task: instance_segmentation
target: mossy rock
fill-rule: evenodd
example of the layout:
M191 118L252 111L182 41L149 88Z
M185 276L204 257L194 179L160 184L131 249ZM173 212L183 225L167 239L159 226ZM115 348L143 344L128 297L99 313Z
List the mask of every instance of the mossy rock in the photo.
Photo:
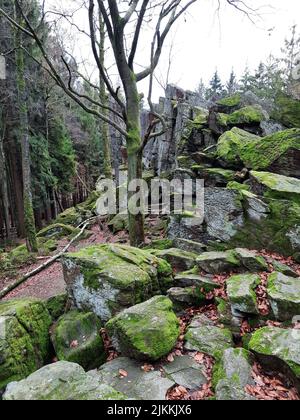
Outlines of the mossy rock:
M197 254L196 254L192 252L185 251L175 248L171 248L166 250L158 251L153 251L154 255L162 259L164 259L175 269L187 270L193 268L195 265Z
M68 297L67 293L63 293L65 294L62 294L51 297L45 301L45 304L51 316L53 321L55 321L63 315L66 311L68 299Z
M128 216L127 214L117 214L117 215L113 217L113 218L108 224L108 226L112 231L115 234L121 231L126 230L128 231L129 227Z
M226 281L227 286L227 291L229 300L231 305L234 310L239 312L243 314L252 314L256 315L259 314L257 303L257 299L255 291L256 287L260 284L260 277L257 275L246 274L242 275L233 276Z
M296 278L287 276L281 273L275 272L270 275L268 282L268 297L271 305L272 311L276 319L282 321L291 321L294 317L299 316L300 312L300 277Z
M107 329L114 342L123 355L134 358L138 360L147 360L156 361L165 356L174 348L180 333L179 322L173 310L173 305L170 299L163 296L157 296L148 301L125 310L106 324Z
M158 258L147 251L123 245L108 244L95 246L83 249L75 253L66 254L63 259L64 274L68 289L76 306L81 309L94 312L104 323L124 309L146 300L159 293L164 292L171 287L173 282L172 269L168 262Z
M300 334L299 330L287 329L283 329L275 327L265 327L256 331L253 335L249 343L249 350L257 354L262 362L271 370L276 370L279 368L284 371L287 375L290 371L285 369L287 366L298 380L300 379Z
M300 101L298 100L283 94L280 94L275 100L275 109L271 115L274 120L278 121L287 127L292 128L300 128Z
M55 223L62 224L70 226L78 226L83 221L82 217L77 211L75 207L73 207L68 209L62 213L56 218Z
M153 240L150 245L147 245L144 249L151 251L152 250L159 250L161 251L173 248L173 240L165 239L156 239L158 240Z
M21 400L34 401L73 401L110 400L115 401L128 399L125 395L117 391L108 385L103 384L95 375L87 374L82 367L76 364L62 361L46 366L31 375L23 381L11 383L8 387L3 397L5 401Z
M208 273L217 274L234 271L238 270L240 266L240 262L233 251L220 252L216 252L212 251L213 252L208 252L204 253L197 258L196 262L199 268Z
M300 177L299 167L300 155L300 129L291 129L278 132L266 137L261 138L234 127L232 130L225 133L220 137L217 148L217 156L223 163L229 167L239 168L246 167L258 171L269 171L278 173L283 175Z
M247 147L247 145L252 143L257 144L260 138L259 137L248 132L235 127L231 130L224 133L220 138L218 142L217 149L217 157L228 165L234 167L242 167L243 163L241 157L241 150Z
M231 113L242 105L242 98L240 94L236 94L231 96L223 98L217 101L216 104L219 112L226 113Z
M37 237L42 238L55 238L57 239L65 237L75 237L80 231L81 230L73 227L73 226L56 223L57 224L50 225L38 232Z
M204 292L208 293L215 290L216 289L220 288L221 286L212 279L207 277L201 276L199 274L195 274L187 272L181 272L183 273L178 273L175 277L174 282L177 288L178 287L196 287L203 290ZM198 267L197 270L198 272Z
M205 304L206 300L206 296L202 293L198 287L174 287L169 289L167 293L174 306L174 311L179 312L187 308L194 307L199 307Z
M233 126L255 125L259 125L262 121L264 121L268 118L263 110L260 106L247 106L236 111L229 115L227 119L227 124Z
M228 183L234 181L234 180L236 176L236 172L229 169L217 168L206 168L198 172L199 176L203 178L206 186L213 186L222 187L227 186Z
M234 181L232 181L227 184L227 188L230 189L241 191L250 191L250 186L246 184L241 183Z
M224 351L221 359L215 364L213 372L213 384L215 391L217 400L229 401L236 400L253 400L255 399L245 392L246 387L255 385L254 379L252 377L252 370L254 359L250 352L241 348L231 348Z
M51 338L58 360L76 363L83 367L86 370L90 370L95 369L102 365L106 360L106 356L103 341L100 335L101 324L97 317L92 313L86 313L73 310L62 316L52 329Z
M50 356L50 342L49 331L52 321L51 317L44 303L41 301L30 299L21 299L0 303L0 389L2 389L10 382L22 379L41 367L46 362Z
M262 195L267 198L283 200L290 200L300 205L300 180L295 178L285 176L268 172L251 171L250 173L251 189L254 193Z
M233 340L232 333L227 329L223 329L218 327L212 326L204 325L199 327L193 328L189 328L185 337L186 342L185 347L188 350L198 351L209 355L213 357L217 360L221 358L224 351L229 348L233 347Z

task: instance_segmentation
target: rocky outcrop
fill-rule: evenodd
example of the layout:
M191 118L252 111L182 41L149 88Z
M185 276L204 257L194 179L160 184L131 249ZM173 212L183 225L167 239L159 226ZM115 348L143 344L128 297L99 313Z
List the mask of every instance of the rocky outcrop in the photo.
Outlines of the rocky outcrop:
M162 290L168 290L172 285L172 269L167 262L156 257L149 252L126 246L110 244L91 247L72 254L65 255L63 262L64 274L69 293L74 304L77 308L94 312L104 323L124 309L147 300Z
M255 288L260 284L261 280L258 275L244 274L246 275L241 275L233 276L226 281L227 286L227 290L228 296L232 309L241 313L242 314L252 314L256 315L259 314L257 303L257 298L255 292Z

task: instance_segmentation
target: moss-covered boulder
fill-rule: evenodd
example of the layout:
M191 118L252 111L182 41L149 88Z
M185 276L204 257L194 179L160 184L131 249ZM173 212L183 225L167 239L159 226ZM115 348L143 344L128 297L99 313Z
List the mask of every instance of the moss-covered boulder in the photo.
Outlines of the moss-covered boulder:
M172 242L175 247L184 251L191 252L195 254L200 254L203 252L207 251L207 245L206 245L202 243L193 241L188 239L180 238L175 238Z
M218 112L225 113L231 113L241 107L242 103L242 98L240 94L236 94L231 96L227 97L221 99L216 102Z
M293 201L298 204L300 204L300 180L295 178L285 176L268 172L263 172L251 171L250 174L251 190L258 195L262 195L268 198L274 199L289 200Z
M104 322L105 322L124 309L144 301L161 292L169 289L173 285L172 268L166 261L158 258L147 251L123 245L109 244L90 247L75 253L66 254L63 259L64 276L69 293L75 305L80 309L93 312Z
M83 367L86 370L91 370L97 368L106 361L106 356L103 341L100 335L101 324L95 314L76 311L71 311L60 318L53 328L51 334L51 338L58 360L76 363Z
M204 253L197 258L197 263L198 267L208 273L214 274L218 274L237 270L240 266L240 263L234 252L235 251L217 252L210 252Z
M217 148L217 156L225 166L236 168L246 167L258 171L267 171L294 177L300 177L300 129L291 129L275 133L263 138L257 137L237 128L233 128L232 130L225 133L220 137Z
M252 106L247 106L240 109L234 112L228 116L227 120L227 124L233 126L240 127L238 126L259 125L263 121L269 118L266 113L262 108L262 107L258 105Z
M256 331L253 335L249 343L249 350L255 353L263 364L271 370L275 371L278 369L282 370L285 374L289 375L291 372L299 381L300 377L300 334L299 330L287 329L283 329L275 327L265 327Z
M275 318L281 321L291 321L294 316L299 316L300 312L300 278L289 277L281 273L275 272L270 275L268 282L268 296L271 306Z
M257 136L241 129L234 127L231 131L226 131L220 138L218 142L217 149L217 156L224 164L234 168L242 167L243 163L241 153L242 150L252 143L257 144L260 138Z
M0 390L4 388L9 382L21 380L42 366L47 361L50 356L50 342L49 331L52 321L51 317L46 308L45 304L41 301L29 299L23 299L0 303Z
M44 367L31 375L27 379L9 384L3 398L6 401L20 400L35 401L56 401L54 400L63 401L63 400L70 401L85 400L89 401L96 400L124 400L129 399L125 395L117 391L108 385L103 384L96 376L85 373L84 369L76 364L62 361Z
M195 287L174 287L169 289L167 293L169 298L173 303L174 309L177 313L187 308L194 307L199 307L205 304L206 300L206 295L201 292L199 288Z
M271 116L275 120L281 122L284 126L293 128L300 128L300 101L298 100L283 94L280 94L275 100L275 108Z
M223 400L227 401L236 400L254 400L245 390L246 387L255 385L254 379L252 377L252 368L254 361L254 359L250 352L241 348L237 348L235 349L231 348L224 351L222 358L215 365L213 373L213 383L217 400Z
M125 310L106 324L106 327L112 339L114 344L123 355L139 360L149 360L156 361L165 356L172 350L175 345L180 333L179 326L179 322L173 310L173 305L169 298L162 296L157 296L148 301Z
M175 276L174 283L177 287L197 287L207 293L208 293L217 289L221 287L220 284L216 283L212 278L201 276L200 275L187 272L186 273L182 272L184 273L179 273Z
M54 238L58 239L64 237L73 237L80 232L80 229L74 228L73 226L56 223L57 224L50 225L38 232L37 237L48 238Z
M63 293L51 297L45 301L45 303L46 307L50 314L53 321L55 321L59 318L66 312L68 304L68 297L67 293Z
M154 254L158 257L162 259L164 259L175 269L184 270L188 270L194 267L196 262L197 254L190 252L174 248L169 249L160 251L154 251Z
M256 251L252 251L244 248L236 248L236 249L232 251L237 259L239 260L241 266L246 269L246 270L251 272L268 271L269 267L264 257L260 256Z
M189 328L185 337L186 342L184 347L188 350L192 350L202 352L214 357L215 359L219 360L226 349L233 347L233 339L232 334L230 330L208 325L203 325L203 326L192 328L194 327Z
M258 314L259 312L257 305L257 298L255 293L255 289L260 283L260 276L253 274L245 274L241 275L233 276L227 280L227 291L230 303L233 309L244 314Z
M66 210L57 217L55 221L56 223L61 224L75 226L75 227L79 225L79 224L83 222L83 218L81 214L77 211L75 207L73 207Z

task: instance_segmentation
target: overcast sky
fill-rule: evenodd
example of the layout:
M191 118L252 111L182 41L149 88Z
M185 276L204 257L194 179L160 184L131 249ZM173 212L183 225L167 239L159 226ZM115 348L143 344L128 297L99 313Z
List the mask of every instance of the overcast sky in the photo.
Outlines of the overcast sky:
M199 0L190 10L188 14L178 23L166 45L162 59L157 72L158 77L164 79L168 65L168 59L171 40L173 44L172 63L170 78L170 82L177 84L185 89L194 90L202 77L208 83L217 67L224 82L228 79L232 67L240 77L247 65L253 69L271 53L278 56L285 38L289 33L290 27L299 21L300 11L300 0L246 0L254 7L260 9L260 18L255 18L255 24L251 23L249 19L228 5L225 0L221 0L222 8L218 17L216 13L217 0ZM142 48L139 58L141 64L146 63L149 56L149 40L145 34L141 44ZM82 40L74 51L84 56L89 49ZM81 24L87 23L86 10L76 17ZM157 84L154 94L156 100L162 90ZM52 3L54 2L66 5L67 1L62 2L58 0L47 0ZM145 84L140 86L141 90L146 91Z

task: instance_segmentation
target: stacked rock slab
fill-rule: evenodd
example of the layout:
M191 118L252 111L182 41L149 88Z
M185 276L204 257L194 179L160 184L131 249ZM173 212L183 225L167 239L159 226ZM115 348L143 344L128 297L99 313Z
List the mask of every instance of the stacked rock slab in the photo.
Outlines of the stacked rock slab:
M82 250L76 253L65 255L63 261L64 275L70 296L77 308L93 312L104 322L105 322L124 309L147 300L162 290L168 290L172 285L172 270L169 264L146 251L126 246L110 244L91 247Z

